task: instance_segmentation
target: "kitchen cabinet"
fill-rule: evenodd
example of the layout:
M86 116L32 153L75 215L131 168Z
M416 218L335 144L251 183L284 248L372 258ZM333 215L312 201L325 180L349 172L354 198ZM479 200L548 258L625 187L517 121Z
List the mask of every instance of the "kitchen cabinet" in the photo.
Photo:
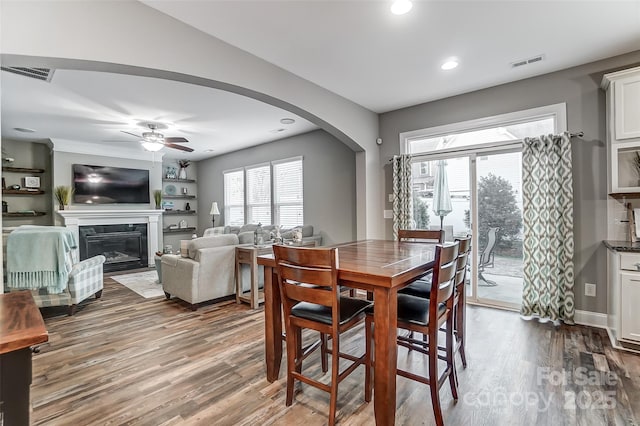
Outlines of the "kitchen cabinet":
M608 330L615 345L623 349L640 350L640 317L637 313L637 308L640 304L640 252L619 252L609 247L608 254Z
M606 91L607 109L606 115L607 129L607 142L609 161L609 191L612 195L618 193L640 193L640 170L635 164L637 157L640 153L640 67L629 69L607 74L603 78L601 86Z

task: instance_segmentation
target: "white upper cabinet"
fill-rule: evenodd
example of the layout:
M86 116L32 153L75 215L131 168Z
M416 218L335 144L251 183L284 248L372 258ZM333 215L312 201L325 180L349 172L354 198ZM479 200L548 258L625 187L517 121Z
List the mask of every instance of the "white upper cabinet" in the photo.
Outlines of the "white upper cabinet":
M603 77L602 87L609 93L608 101L611 108L612 115L607 118L613 120L610 127L612 142L623 141L636 138L640 140L640 67L634 68L613 73L607 74Z
M640 67L634 68L607 74L603 78L601 87L607 91L607 142L609 154L609 189L611 193L635 193L640 192Z

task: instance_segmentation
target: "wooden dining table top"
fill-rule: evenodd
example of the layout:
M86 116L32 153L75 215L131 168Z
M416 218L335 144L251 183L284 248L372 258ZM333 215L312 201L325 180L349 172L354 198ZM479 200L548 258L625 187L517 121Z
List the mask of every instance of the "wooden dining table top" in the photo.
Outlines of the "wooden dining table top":
M32 292L26 291L11 292L4 294L0 294L0 354L22 349L41 343L48 341L48 335L43 319L31 293Z
M435 255L435 244L430 244L369 239L333 245L325 247L338 247L338 278L343 282L351 282L368 285L391 288L406 284L409 279L414 279L429 272L433 267ZM258 256L258 264L275 267L275 261L272 255Z

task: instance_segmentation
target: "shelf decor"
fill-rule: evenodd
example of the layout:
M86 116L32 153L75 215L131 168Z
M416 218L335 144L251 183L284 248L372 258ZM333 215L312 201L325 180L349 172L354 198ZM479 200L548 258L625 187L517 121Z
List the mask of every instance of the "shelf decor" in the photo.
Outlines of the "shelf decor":
M183 160L178 160L178 164L180 167L178 175L179 180L180 179L187 179L187 176L186 169L190 164L190 160L182 159Z
M160 190L154 190L153 195L153 196L155 203L155 208L157 209L161 209L162 197L162 191Z
M59 204L59 210L65 210L65 205L69 205L74 191L70 186L57 186L54 190L54 194Z

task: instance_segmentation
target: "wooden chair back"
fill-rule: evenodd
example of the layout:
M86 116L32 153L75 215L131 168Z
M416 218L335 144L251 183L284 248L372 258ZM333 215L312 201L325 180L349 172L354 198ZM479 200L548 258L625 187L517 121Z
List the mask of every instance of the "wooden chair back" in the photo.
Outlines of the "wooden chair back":
M289 315L291 308L299 302L308 302L333 308L334 313L339 313L339 290L337 273L338 263L338 248L315 248L289 247L276 244L273 248L277 268L279 284L285 315Z
M459 243L458 252L457 262L456 269L456 277L455 282L456 288L464 284L466 277L467 266L469 261L469 256L471 248L471 236L466 237L458 238L457 237L455 241Z
M445 234L444 230L428 230L424 229L408 230L402 229L398 231L398 241L430 242L433 243L444 243Z
M458 251L459 244L457 242L446 244L440 244L436 246L435 261L435 265L433 270L431 292L431 296L429 300L430 306L430 313L436 314L438 305L451 299L453 294L454 286L454 280L456 276Z

